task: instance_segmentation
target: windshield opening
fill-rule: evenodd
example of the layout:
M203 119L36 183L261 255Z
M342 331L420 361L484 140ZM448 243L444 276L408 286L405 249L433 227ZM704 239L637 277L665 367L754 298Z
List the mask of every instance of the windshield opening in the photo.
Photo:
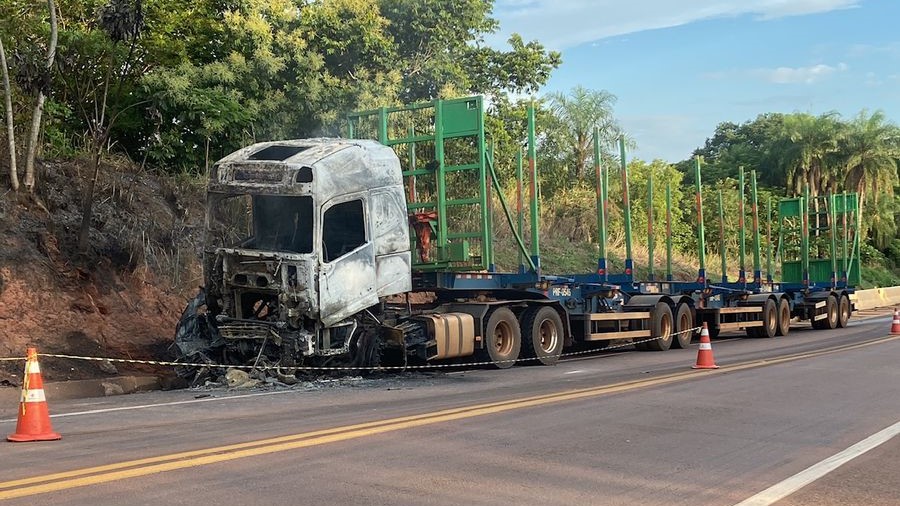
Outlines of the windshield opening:
M209 217L207 242L209 246L251 249L305 254L313 252L313 200L311 196L235 195L211 194L209 198Z

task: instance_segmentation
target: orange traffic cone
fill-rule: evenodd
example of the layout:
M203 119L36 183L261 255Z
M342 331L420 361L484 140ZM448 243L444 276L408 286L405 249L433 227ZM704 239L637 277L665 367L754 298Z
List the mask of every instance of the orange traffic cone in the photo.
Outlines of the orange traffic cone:
M900 334L900 310L895 309L893 317L893 320L890 333L893 334Z
M8 436L8 441L21 442L58 440L62 437L57 433L53 432L43 386L42 378L38 361L36 348L28 347L27 352L24 381L16 430L14 434Z
M696 364L691 368L696 369L717 369L720 367L715 364L707 323L703 322Z

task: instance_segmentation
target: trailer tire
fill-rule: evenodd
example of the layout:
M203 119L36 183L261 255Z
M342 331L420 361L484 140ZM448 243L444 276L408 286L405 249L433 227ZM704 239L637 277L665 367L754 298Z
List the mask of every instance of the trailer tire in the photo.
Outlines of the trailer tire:
M790 330L791 317L790 304L785 298L780 299L778 304L777 323L776 336L787 336Z
M778 308L775 301L771 299L767 299L763 307L763 326L757 328L755 337L768 338L772 338L776 336L778 327Z
M838 320L837 325L839 328L843 328L847 327L851 314L851 307L849 298L846 294L842 294L839 299L838 316Z
M672 346L674 324L671 307L666 302L658 302L655 307L650 316L650 329L652 338L658 338L645 343L646 349L650 351L666 351Z
M490 361L495 368L502 369L512 367L517 359L521 349L521 329L514 313L509 308L501 307L492 311L489 316L484 328L484 347L482 355L483 359Z
M564 344L564 333L562 321L557 311L551 307L545 306L540 306L527 309L522 315L521 325L522 333L521 356L528 359L536 359L541 365L555 365L559 360ZM534 363L534 360L530 360L526 363Z
M690 306L687 304L683 303L678 305L675 314L675 332L678 333L676 339L672 341L672 346L676 348L687 349L690 345L693 338L694 332L690 331L694 326L694 321Z
M838 315L837 300L833 295L829 295L825 300L826 304L826 318L817 320L813 320L812 324L813 328L819 330L836 328L838 323Z

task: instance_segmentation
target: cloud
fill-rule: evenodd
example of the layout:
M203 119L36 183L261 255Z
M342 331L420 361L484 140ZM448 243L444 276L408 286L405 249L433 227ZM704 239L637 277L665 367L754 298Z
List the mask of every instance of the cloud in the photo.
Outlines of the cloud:
M855 58L873 56L881 57L884 56L888 56L895 57L900 56L900 42L892 42L881 45L863 44L857 44L851 45L847 51L848 55Z
M513 32L520 33L526 40L537 39L552 49L562 49L610 37L649 30L678 26L708 19L749 15L761 20L767 20L858 7L863 0L633 0L624 2L620 0L496 0L494 14L501 24L501 32L489 38L488 43L501 43Z
M812 84L822 80L838 72L842 72L847 70L848 66L844 63L840 63L836 66L832 66L824 64L819 64L806 67L779 67L772 69L757 69L750 71L750 73L771 83L778 84Z
M754 78L775 84L813 84L823 80L834 74L848 70L849 66L843 62L836 65L819 64L803 67L790 67L784 66L773 68L763 68L709 72L702 76L708 79Z

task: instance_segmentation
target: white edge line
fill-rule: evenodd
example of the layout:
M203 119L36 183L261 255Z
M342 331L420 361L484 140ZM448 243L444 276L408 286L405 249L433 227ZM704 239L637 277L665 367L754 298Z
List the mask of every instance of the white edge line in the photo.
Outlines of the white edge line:
M221 397L207 397L195 399L154 404L148 404L91 410L49 415L52 418L56 418L94 414L150 408L208 402L229 400L272 395L301 392L303 390L278 390L280 391L263 392L239 395L233 395ZM0 423L16 422L17 418L0 420Z
M784 498L841 466L851 460L881 445L900 433L900 421L837 453L802 471L735 505L736 506L768 506Z

